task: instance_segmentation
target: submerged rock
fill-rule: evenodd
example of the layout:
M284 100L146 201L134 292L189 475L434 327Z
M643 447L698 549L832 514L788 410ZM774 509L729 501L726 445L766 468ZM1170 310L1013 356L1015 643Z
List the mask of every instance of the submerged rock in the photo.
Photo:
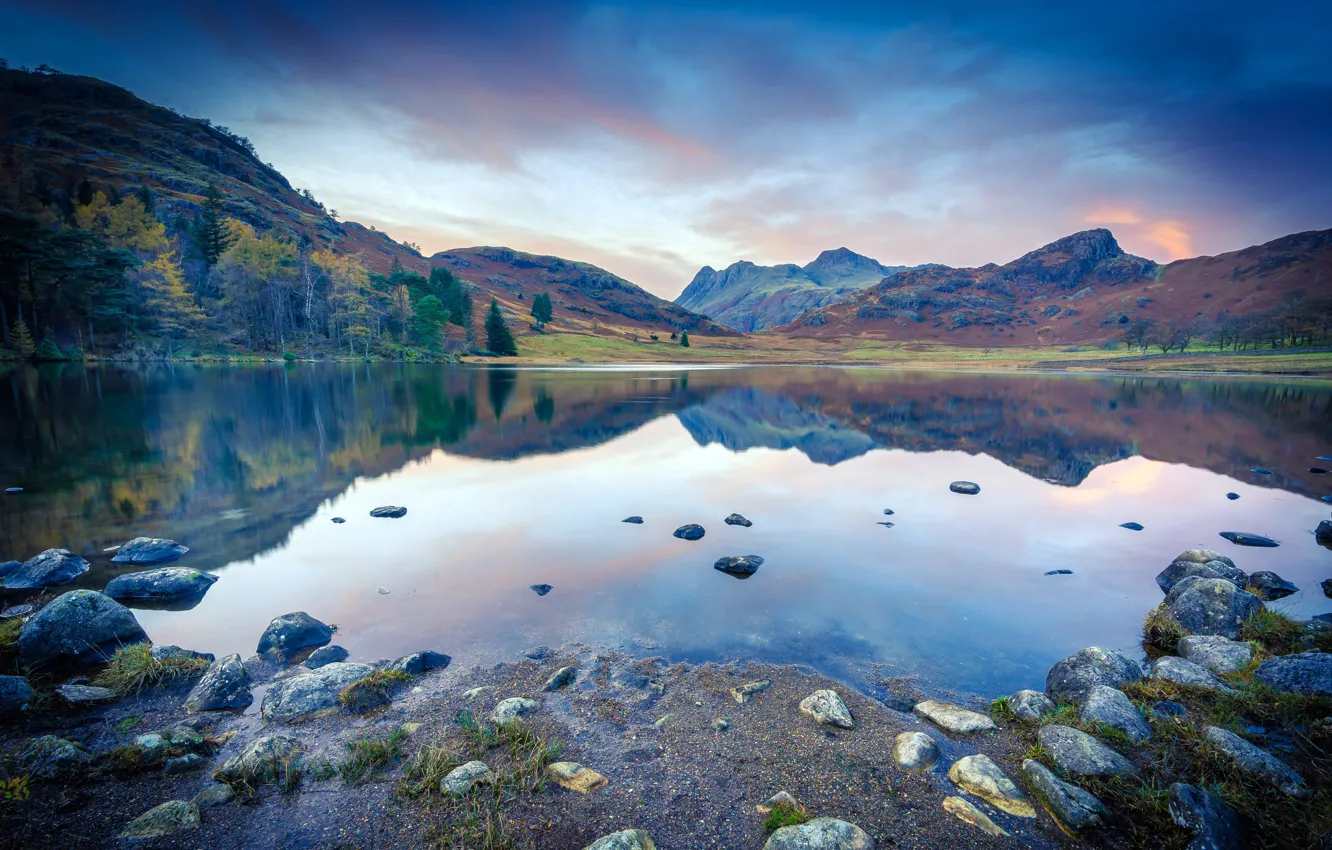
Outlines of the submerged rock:
M949 489L953 492L958 494L971 495L979 494L981 489L979 485L968 481L954 481L949 485Z
M1056 704L1042 693L1034 690L1025 689L1016 692L1008 697L1008 704L1010 709L1018 719L1030 722L1040 722L1043 717L1056 709Z
M1162 656L1150 666L1149 679L1170 681L1177 684L1219 692L1232 693L1232 688L1206 668L1185 659L1172 656Z
M969 734L997 729L996 724L987 715L935 700L926 700L916 704L913 708L913 712L929 720L944 730L957 734Z
M622 523L639 524L643 524L644 520L641 516L631 516L622 520Z
M1325 696L1332 695L1332 654L1310 651L1265 659L1258 667L1254 674L1255 680L1278 690Z
M244 783L256 788L263 784L277 782L299 763L300 758L306 751L305 745L298 739L280 735L270 735L254 740L239 754L228 760L211 775L216 780L229 783Z
M333 662L317 669L275 681L264 694L260 712L265 721L291 721L317 713L340 709L339 695L343 689L372 674L375 670L368 665L343 662Z
M147 636L130 610L100 592L88 590L75 590L63 594L44 607L23 625L18 642L20 664L26 667L100 663L108 660L120 646L148 641Z
M989 757L983 754L964 756L952 764L948 774L950 780L964 790L981 797L1000 810L1019 817L1032 818L1036 816L1034 807L1023 793Z
M1131 762L1090 735L1074 728L1053 724L1042 727L1038 734L1039 743L1050 755L1056 766L1063 772L1079 776L1101 776L1134 773L1135 769Z
M940 752L934 740L922 732L903 732L896 737L893 750L893 758L899 768L910 773L920 773L928 770L936 764L940 756Z
M656 850L656 846L646 831L635 829L629 829L601 837L582 850Z
M1136 522L1121 523L1119 527L1130 530L1139 531L1144 530L1145 527L1141 524Z
M1008 836L1007 832L997 825L986 815L965 799L955 796L949 796L944 799L942 808L959 819L976 827L987 834L995 837Z
M232 654L212 664L189 693L183 705L184 709L189 712L244 709L254 702L250 689L250 678L238 654Z
M1142 677L1142 670L1137 661L1122 652L1093 646L1085 648L1062 660L1052 667L1047 676L1046 695L1056 702L1077 703L1086 691L1097 685L1119 688L1128 683L1139 681Z
M376 518L400 518L406 515L407 508L399 506L382 506L371 510L369 516Z
M752 522L743 516L737 513L733 513L724 519L725 524L733 526L750 527L752 526Z
M149 565L173 561L188 553L190 548L173 540L147 537L136 537L121 546L111 560L118 564L132 564Z
M26 710L36 696L35 692L23 676L11 675L0 675L0 716L10 716Z
M546 584L534 584L529 587L529 589L535 592L539 596L544 596L553 590L553 586Z
M1173 783L1170 788L1168 811L1173 821L1193 834L1194 839L1189 845L1189 850L1237 850L1241 847L1239 821L1233 809L1218 796L1204 789L1183 783Z
M1153 737L1150 726L1142 715L1122 691L1107 686L1099 685L1091 688L1083 694L1078 714L1079 719L1087 723L1099 723L1118 730L1135 743L1141 743Z
M1217 674L1224 674L1236 672L1248 666L1253 657L1253 648L1248 642L1234 640L1218 635L1190 635L1181 639L1177 646L1177 652L1187 660Z
M783 827L775 831L764 845L764 850L874 850L875 844L872 838L857 826L848 822L825 817L815 819L800 825Z
M396 659L388 665L388 669L398 671L413 676L418 676L433 670L447 668L452 660L451 656L430 650L416 652Z
M482 784L492 784L494 780L494 775L491 769L483 761L470 761L452 770L440 782L440 790L443 794L456 798L461 798L470 793L475 786Z
M1196 635L1220 635L1230 639L1239 638L1242 623L1250 616L1263 608L1263 603L1258 597L1239 588L1226 579L1206 578L1189 578L1175 585L1166 599L1166 615L1189 633Z
M1110 813L1097 798L1085 790L1057 778L1048 768L1036 761L1028 759L1023 762L1023 774L1033 794L1060 827L1068 834L1075 835L1106 827L1110 821Z
M1269 548L1275 548L1279 546L1279 542L1265 536L1244 532L1235 532L1227 531L1218 533L1219 535L1237 545L1250 547Z
M731 688L729 692L733 699L739 704L743 704L757 694L767 690L771 684L771 680L762 680L745 683Z
M755 555L721 557L714 564L714 569L731 574L747 576L754 574L763 563L765 558Z
M838 694L831 690L823 689L814 692L800 702L799 707L800 711L811 716L819 723L845 729L854 729L854 721L850 712Z
M560 668L548 678L543 687L543 691L552 692L563 688L575 682L577 672L576 668L568 666Z
M496 705L491 714L491 721L497 725L505 725L513 722L524 716L529 715L541 709L541 703L535 700L517 697L511 697L501 701Z
M178 800L172 800L155 807L141 815L133 821L120 833L119 838L127 840L143 840L159 838L184 831L198 829L201 825L200 809L195 803Z
M1282 578L1274 572L1268 571L1260 571L1251 574L1249 581L1250 592L1252 592L1264 601L1271 601L1283 598L1298 592L1299 588L1292 583Z
M705 531L702 526L695 524L688 524L678 528L673 532L673 536L680 539L695 541L700 539L705 535Z
M24 562L5 577L3 587L10 589L35 589L66 584L89 570L89 561L65 549L49 549Z
M1255 780L1267 783L1289 795L1300 797L1307 795L1308 789L1302 777L1275 757L1232 732L1215 726L1208 726L1204 733L1206 739L1240 771Z
M329 626L302 611L282 615L274 619L265 630L258 644L257 653L264 658L275 663L284 663L294 654L303 649L322 646L331 642L333 632Z
M304 666L309 669L317 669L331 663L346 661L350 653L344 648L338 645L327 645L315 650L304 662Z
M104 592L114 600L168 600L202 596L218 580L217 576L192 569L179 567L169 567L118 576L109 582Z

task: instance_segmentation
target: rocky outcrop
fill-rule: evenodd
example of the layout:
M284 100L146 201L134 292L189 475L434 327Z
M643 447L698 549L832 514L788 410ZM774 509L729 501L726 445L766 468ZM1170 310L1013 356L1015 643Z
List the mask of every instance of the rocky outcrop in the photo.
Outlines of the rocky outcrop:
M272 621L261 637L257 647L257 653L262 657L275 663L285 663L293 655L303 649L326 645L331 641L332 631L329 626L315 619L305 612L294 612L279 616Z
M491 769L482 761L470 761L450 771L440 782L440 791L447 796L458 798L466 797L477 785L494 783L494 775Z
M1186 632L1197 635L1219 635L1231 639L1239 638L1241 624L1250 616L1263 608L1263 603L1258 597L1239 588L1226 579L1189 577L1177 583L1166 598L1166 616L1182 627Z
M89 561L65 549L49 549L24 562L4 578L3 587L7 589L34 589L62 585L68 583L89 570Z
M505 725L538 711L541 707L541 703L532 699L517 697L511 697L500 701L491 712L491 721L497 725Z
M104 662L121 646L148 641L147 636L130 610L100 592L88 590L75 590L63 594L44 607L23 625L18 642L20 663L26 667L55 666L70 664L90 664Z
M1299 588L1291 582L1284 579L1274 572L1268 571L1258 571L1249 576L1248 589L1264 601L1278 600L1299 592Z
M1005 837L1009 834L996 824L986 815L965 799L955 796L948 796L943 801L942 808L959 819L976 827L985 833L994 837Z
M1156 576L1156 582L1163 592L1168 594L1176 584L1186 577L1192 576L1200 578L1220 578L1231 582L1242 589L1248 582L1248 575L1233 565L1228 558L1224 560L1219 556L1211 560L1203 562L1182 558L1178 558ZM1210 550L1191 550L1206 552L1213 555Z
M1182 783L1173 783L1170 788L1168 810L1173 821L1193 834L1194 837L1187 850L1237 850L1241 847L1239 820L1233 809L1218 796L1201 788Z
M64 779L74 775L87 768L92 762L92 755L81 745L53 735L46 735L33 740L19 755L18 762L26 774L33 778L50 781Z
M173 540L156 538L136 537L121 546L111 560L113 563L122 564L150 565L174 561L188 552L189 548Z
M575 762L562 761L553 763L546 767L546 775L563 788L584 794L592 792L606 786L608 782L607 778L596 771Z
M183 706L187 712L243 709L254 703L250 688L250 678L238 654L232 654L212 664L188 694Z
M349 653L345 648L338 645L327 645L315 650L305 661L303 666L309 669L317 669L331 663L346 661L349 657Z
M104 592L111 598L119 600L146 600L150 601L183 599L201 596L218 580L217 576L192 569L179 567L169 567L118 576L109 582Z
M1139 681L1142 677L1142 670L1137 661L1122 652L1093 646L1082 649L1057 663L1047 674L1046 695L1055 702L1078 703L1085 692L1094 686L1101 685L1117 689L1128 683Z
M1016 692L1008 698L1009 708L1018 719L1029 722L1040 722L1044 716L1056 709L1056 704L1042 693L1034 690L1025 689Z
M445 654L425 649L394 660L388 665L388 669L400 672L412 676L419 676L436 669L447 668L453 659Z
M260 785L280 781L298 762L307 749L301 740L281 735L271 735L259 738L252 742L239 754L228 760L212 774L214 779L231 784L244 784L256 788Z

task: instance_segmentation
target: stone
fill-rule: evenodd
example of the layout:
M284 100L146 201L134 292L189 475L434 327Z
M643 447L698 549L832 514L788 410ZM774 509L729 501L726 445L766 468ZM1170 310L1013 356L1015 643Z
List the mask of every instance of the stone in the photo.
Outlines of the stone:
M440 792L455 798L464 797L472 791L474 787L480 784L494 784L494 775L491 769L482 761L471 761L454 769L440 781Z
M260 656L275 663L284 663L295 653L306 648L323 646L331 642L333 632L329 626L315 619L305 612L293 612L276 617L265 630L258 643L257 652Z
M211 653L203 653L168 644L166 645L153 645L150 650L150 655L155 661L163 662L170 658L185 658L206 661L210 664L215 661L215 655Z
M1249 547L1270 548L1275 548L1279 546L1279 542L1265 536L1244 532L1235 532L1227 531L1218 533L1219 535L1237 545Z
M816 691L801 701L799 705L800 711L813 717L819 723L845 729L854 729L854 722L851 714L838 694L834 691L825 689Z
M1009 708L1018 719L1030 722L1040 722L1043 717L1056 709L1056 704L1042 693L1034 690L1026 689L1016 692L1008 697Z
M543 686L543 691L552 692L565 687L573 683L576 678L577 670L573 667L566 666L560 668L549 677Z
M1322 520L1316 528L1314 533L1316 542L1321 545L1327 548L1332 548L1332 520ZM1329 579L1323 582L1325 595L1332 597L1332 592L1329 592L1328 587Z
M1141 743L1150 739L1152 735L1151 728L1137 708L1132 704L1122 691L1098 684L1083 694L1078 715L1082 721L1099 723L1121 731L1134 743Z
M695 524L688 524L678 528L673 532L673 536L680 539L695 541L700 539L705 535L705 531L702 526Z
M598 772L574 762L556 762L546 766L546 772L549 777L563 788L585 794L601 788L608 784L608 780Z
M949 489L956 494L972 495L980 494L980 486L972 482L964 481L954 481L949 485Z
M646 831L635 829L621 831L599 838L582 850L656 850L656 846Z
M896 736L893 751L893 758L899 768L909 773L922 773L933 767L941 755L934 740L922 732L905 732Z
M1255 474L1266 475L1272 475L1273 473L1269 470L1265 468L1261 467L1256 467L1251 469L1251 472Z
M1291 796L1302 797L1308 795L1308 789L1302 777L1275 757L1231 731L1210 725L1204 732L1205 738L1220 753L1229 759L1238 770L1255 780L1267 783Z
M170 562L179 558L188 552L189 548L173 540L147 537L136 537L120 547L111 559L113 563L147 565Z
M1043 574L1047 576L1060 575L1072 575L1073 571L1069 569L1057 569L1053 570L1047 571Z
M541 709L541 703L532 699L517 697L511 697L501 701L496 705L491 714L491 721L497 725L503 725L512 723L524 716L529 715Z
M1064 832L1073 836L1105 827L1110 823L1110 813L1095 796L1083 789L1059 779L1041 763L1027 758L1022 767L1024 777L1033 794Z
M926 700L916 704L912 709L914 713L929 720L946 731L956 734L969 734L997 729L996 723L986 715L943 702L932 700Z
M195 803L178 800L172 800L151 809L134 820L120 833L119 838L126 840L142 840L159 838L185 831L197 829L201 824L200 809Z
M883 521L875 523L887 528L891 528L895 526L895 523L888 521Z
M24 617L30 614L35 610L35 606L31 604L19 604L21 605L12 606L5 608L0 613L0 619L10 619ZM10 562L16 564L20 562Z
M239 754L229 759L211 775L216 780L229 783L244 783L256 788L262 784L275 782L284 777L306 751L305 745L298 739L280 735L270 735L254 740Z
M731 725L729 718L723 717L717 717L712 722L713 730L719 733L729 730Z
M1188 660L1173 656L1162 656L1151 665L1148 678L1169 681L1182 685L1217 692L1231 693L1233 689L1209 670Z
M1163 592L1168 594L1180 582L1186 577L1193 576L1200 578L1219 578L1224 579L1242 588L1248 584L1248 575L1237 568L1229 566L1221 560L1201 562L1177 559L1156 576L1156 582Z
M543 660L552 657L556 654L554 650L546 646L537 646L529 649L523 653L524 657L534 660Z
M206 759L198 754L189 753L181 756L166 759L163 766L163 773L167 775L179 775L193 772L203 769L206 763Z
M1332 695L1332 654L1311 651L1265 659L1258 667L1254 674L1255 680L1278 690L1325 696Z
M1119 527L1135 531L1139 531L1144 530L1145 527L1141 524L1137 522L1128 522L1120 524Z
M49 549L24 562L6 577L2 586L7 589L34 589L60 585L68 583L89 570L89 561L64 549Z
M756 810L761 813L770 813L774 808L785 807L800 810L804 809L797 799L786 791L782 790L775 794L763 803L757 805Z
M9 675L0 675L0 716L11 716L26 710L36 696L35 692L23 676Z
M1007 832L997 825L986 815L965 799L955 796L949 796L944 799L942 808L959 819L976 827L987 834L996 837L1008 836Z
M339 516L335 516L330 520L335 524L342 524L346 522L345 518Z
M117 576L109 582L104 592L115 600L170 600L192 598L202 596L218 580L217 576L192 569L180 567L169 567Z
M304 666L309 669L317 669L331 663L346 661L349 657L349 652L344 648L338 645L327 645L315 650L304 662Z
M534 584L529 587L529 589L535 592L539 596L545 596L553 590L553 586L548 584Z
M43 780L56 780L68 778L90 766L93 760L91 754L81 745L53 735L47 735L32 740L19 756L18 761L22 768L30 777Z
M1057 663L1048 673L1045 691L1047 696L1056 702L1077 703L1084 692L1097 685L1119 688L1128 683L1139 681L1142 677L1142 671L1138 662L1124 653L1093 646L1082 649Z
M215 783L197 794L191 801L201 809L214 808L230 802L235 799L236 794L229 784L222 783Z
M771 685L771 680L761 680L741 684L730 689L730 694L736 703L743 704L757 694L766 691Z
M1218 551L1209 549L1190 549L1182 552L1176 556L1175 561L1191 561L1197 563L1209 563L1213 561L1218 561L1230 568L1237 568L1233 560Z
M1225 495L1228 500L1237 500L1241 497L1238 493L1230 492Z
M56 692L65 702L74 707L81 707L94 705L99 703L115 701L117 694L109 688L75 684L65 684L57 687Z
M1332 579L1326 579L1321 582L1320 585L1323 592L1326 597L1332 598ZM1329 525L1329 534L1332 535L1332 521L1324 521L1320 525Z
M1136 771L1131 762L1090 735L1074 728L1053 724L1042 727L1038 734L1039 743L1050 755L1056 766L1063 772L1079 776L1102 776L1128 774Z
M1240 636L1241 624L1250 616L1263 608L1263 603L1258 597L1239 588L1225 579L1204 578L1179 583L1167 597L1166 615L1190 634L1220 635L1233 640Z
M763 850L874 850L875 844L872 838L858 827L848 822L825 817L815 819L800 825L783 827L775 831L764 845Z
M12 574L23 566L22 562L16 560L0 561L0 578L5 578Z
M1204 789L1183 783L1173 783L1170 788L1168 811L1174 823L1192 833L1194 837L1188 846L1188 850L1241 850L1239 821L1233 809L1218 796Z
M344 689L372 674L375 669L368 665L344 662L333 662L322 667L274 682L263 695L260 712L264 720L288 722L315 714L338 710L342 707L338 697ZM388 700L387 696L380 696L379 705Z
M714 569L730 574L740 576L746 576L754 574L764 562L764 558L755 555L721 557L714 564Z
M377 518L400 518L406 515L407 511L406 507L394 506L383 506L370 510L369 516Z
M183 706L187 712L243 709L254 703L250 688L250 678L238 654L233 654L211 664L188 694Z
M1187 708L1181 704L1177 702L1169 700L1161 700L1154 703L1151 710L1155 716L1166 718L1187 717L1188 713Z
M950 780L960 788L982 798L1000 810L1019 817L1035 818L1035 810L1030 801L990 758L982 753L963 757L952 764L948 774Z
M412 676L418 676L437 669L447 668L451 662L451 656L430 650L416 652L394 660L388 665L388 669L405 673Z
M725 524L733 526L750 527L752 526L752 522L738 513L733 513L724 519Z
M622 520L622 523L637 524L643 524L644 520L641 516L631 516Z
M1280 599L1299 592L1299 588L1292 583L1282 578L1274 572L1268 571L1261 571L1251 574L1248 585L1249 589L1262 600L1269 601Z
M18 640L20 664L25 667L52 666L101 663L110 658L121 646L149 641L147 636L130 610L100 592L88 590L75 590L64 593L43 608L24 624Z
M1218 635L1189 635L1181 639L1177 646L1177 653L1187 660L1216 674L1224 674L1236 672L1245 668L1251 663L1253 656L1253 647L1247 642L1234 640Z

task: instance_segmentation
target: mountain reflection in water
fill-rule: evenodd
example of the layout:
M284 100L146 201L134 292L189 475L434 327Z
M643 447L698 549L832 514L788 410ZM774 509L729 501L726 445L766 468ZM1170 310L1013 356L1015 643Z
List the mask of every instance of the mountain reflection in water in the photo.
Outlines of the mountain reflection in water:
M471 663L539 645L582 640L689 659L747 657L806 664L863 680L873 663L886 675L917 673L940 686L997 693L1040 685L1050 662L1090 643L1133 650L1143 614L1161 598L1152 577L1181 549L1219 548L1247 570L1273 569L1305 589L1279 605L1301 617L1330 610L1316 583L1327 576L1332 554L1312 541L1332 483L1306 469L1332 450L1332 386L1318 382L1028 374L984 375L817 368L530 370L363 365L175 366L20 369L0 375L10 385L0 415L0 485L24 487L0 511L0 561L60 545L89 557L94 567L71 587L99 587L121 572L103 550L136 535L172 537L193 548L181 563L222 576L198 605L187 611L138 611L152 639L206 651L250 653L265 624L277 614L300 609L340 626L338 641L363 661L433 647ZM766 559L754 577L741 583L711 567L719 557L745 554ZM1277 550L1239 549L1216 535L1222 530L1247 530L1283 541ZM387 503L409 507L403 520L370 519L368 510ZM708 529L701 542L675 540L670 531L692 521ZM947 485L958 478L981 484L978 497L952 495ZM734 510L755 521L748 530L721 523ZM555 589L539 597L528 586L544 583ZM876 524L893 508L892 528Z

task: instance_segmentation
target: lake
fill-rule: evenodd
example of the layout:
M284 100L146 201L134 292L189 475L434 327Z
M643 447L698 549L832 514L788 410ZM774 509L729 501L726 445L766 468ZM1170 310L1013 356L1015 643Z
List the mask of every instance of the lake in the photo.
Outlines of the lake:
M1332 576L1332 553L1316 544L1311 530L1329 514L1332 477L1307 471L1332 450L1332 384L1312 381L1088 375L951 373L805 367L528 369L303 363L260 366L165 365L27 368L0 374L0 486L24 489L0 498L0 561L62 546L88 557L94 567L70 587L102 588L121 569L105 550L137 535L175 538L193 549L178 564L215 572L221 578L190 611L137 610L151 639L209 652L250 654L271 617L300 609L339 627L336 641L360 661L437 648L467 666L513 657L531 646L576 640L680 660L754 659L803 664L866 687L887 676L919 676L923 687L996 695L1042 684L1051 663L1090 643L1137 652L1142 616L1163 597L1153 579L1182 549L1219 549L1247 571L1274 570L1304 589L1273 606L1302 618L1332 610L1318 583ZM745 581L712 569L718 557L747 554L766 559ZM1217 536L1220 531L1249 531L1282 541L1276 549L1242 548ZM675 539L671 531L689 522L706 527L701 541ZM369 517L381 504L408 507L401 520ZM976 481L980 495L950 493L954 480ZM750 529L722 523L734 511L753 520Z

